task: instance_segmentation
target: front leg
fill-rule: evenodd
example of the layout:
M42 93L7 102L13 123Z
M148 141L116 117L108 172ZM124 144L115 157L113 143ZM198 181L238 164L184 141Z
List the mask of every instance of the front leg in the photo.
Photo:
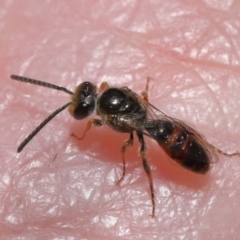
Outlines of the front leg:
M121 148L122 160L123 166L122 171L122 175L119 180L116 181L116 184L119 185L120 185L120 184L123 180L125 176L126 164L125 158L125 154L126 148L131 147L133 144L133 133L134 132L130 133L130 136L128 140L124 142L123 146Z
M92 125L99 127L103 125L103 124L102 120L98 119L90 119L87 124L85 129L83 133L83 136L81 137L80 138L73 133L70 135L72 136L78 140L80 140L85 139L83 138L87 135L86 134L90 129Z
M148 102L148 97L149 83L151 79L152 81L152 78L148 77L147 78L146 86L145 89L146 90L141 93L143 99L147 102Z

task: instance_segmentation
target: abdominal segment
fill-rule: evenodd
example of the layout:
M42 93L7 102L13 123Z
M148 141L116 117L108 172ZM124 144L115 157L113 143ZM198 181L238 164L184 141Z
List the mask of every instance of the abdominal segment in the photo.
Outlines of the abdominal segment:
M210 161L209 156L205 148L194 134L194 133L188 131L184 126L177 122L172 122L168 120L155 120L149 121L146 125L146 131L150 134L153 139L155 139L168 155L170 157L183 167L193 172L198 173L204 174L209 170L210 166Z

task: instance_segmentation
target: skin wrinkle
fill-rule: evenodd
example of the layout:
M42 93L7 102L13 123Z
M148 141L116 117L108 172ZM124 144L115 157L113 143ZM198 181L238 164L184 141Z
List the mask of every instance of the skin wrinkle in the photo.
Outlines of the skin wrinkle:
M21 154L16 154L17 145L56 107L69 100L65 94L22 83L15 83L9 79L9 74L21 74L63 86L73 90L76 84L86 80L98 84L107 79L111 84L131 86L133 90L139 93L144 90L145 80L148 76L153 78L149 92L150 102L171 116L175 108L178 118L185 119L202 132L208 132L206 139L212 139L227 150L232 146L240 147L237 141L239 134L237 130L228 135L228 126L233 110L235 97L239 91L238 87L229 87L229 73L235 72L232 82L238 79L237 66L233 66L233 58L238 59L238 34L234 36L228 35L223 23L237 17L238 5L226 11L208 9L207 4L201 2L195 3L188 1L155 1L147 2L135 1L107 2L98 0L93 2L70 0L60 0L54 3L22 0L21 4L15 1L2 1L0 8L5 12L1 21L1 71L0 89L2 96L10 98L1 107L1 127L0 150L1 164L0 175L8 171L11 184L0 188L2 192L0 214L1 223L0 228L1 236L10 239L20 238L33 239L58 239L62 237L76 239L161 239L182 238L186 239L237 238L240 223L237 217L240 213L238 207L239 191L237 172L239 168L238 158L228 159L220 155L220 161L213 166L209 175L199 176L181 169L168 159L156 143L146 138L148 146L147 158L152 169L156 201L157 219L149 218L151 205L148 183L137 152L138 142L136 138L133 148L126 151L127 169L126 178L120 187L114 185L121 172L121 159L120 148L126 137L104 127L91 130L82 142L75 141L69 135L73 132L80 136L87 121L76 121L69 116L67 111L54 118L32 141ZM195 26L188 27L193 17L197 29L205 18L209 25L199 31L205 34L197 34L197 41L183 37ZM221 73L227 69L226 77L220 79L218 74L205 79L195 68L200 68L208 74L215 70ZM200 100L195 97L206 98L213 113L205 113ZM208 45L218 43L213 38L215 34L231 46L226 48L221 41L216 48ZM201 129L201 120L191 115L197 113L205 116L206 128ZM216 92L210 87L211 81L216 81L220 88ZM198 86L202 88L202 93L192 97L191 88L197 91ZM176 98L171 98L171 92L182 91L191 95L178 94ZM213 115L220 119L219 128L214 128ZM230 62L224 65L220 62L225 53ZM195 59L189 55L191 48L197 48ZM212 51L201 55L201 50L205 46ZM168 196L160 194L163 187L169 192ZM208 60L210 53L221 58ZM237 128L238 123L237 119L230 123ZM228 110L229 116L224 115L223 106ZM192 79L192 83L187 82L186 77ZM108 141L112 144L108 150ZM226 200L230 204L225 208ZM225 134L221 135L223 127Z
M208 92L211 96L211 99L212 97L218 106L218 108L221 112L221 115L225 117L224 114L224 112L222 110L219 102L213 91L200 75L195 71L196 74L198 74L198 78L202 83L202 85L204 85Z
M218 24L217 24L213 21L213 19L211 19L213 23L214 22L215 23L214 26L215 27L220 31L222 37L223 35L225 39L226 37L228 41L229 44L229 42L232 43L228 45L232 48L234 45L233 46L230 36L229 38L226 32L223 27L218 26ZM233 52L235 51L231 51L229 52ZM230 56L231 58L231 53ZM228 63L229 65L229 62Z
M225 113L224 112L223 107L222 109L221 104L218 99L216 95L212 89L213 88L210 88L208 84L204 80L197 71L193 70L190 70L193 72L198 75L198 79L202 82L202 85L204 85L208 92L214 100L214 101L217 105L218 106L218 110L221 112L221 116L225 117L224 118L224 123L227 123L227 117ZM219 68L220 70L220 67Z

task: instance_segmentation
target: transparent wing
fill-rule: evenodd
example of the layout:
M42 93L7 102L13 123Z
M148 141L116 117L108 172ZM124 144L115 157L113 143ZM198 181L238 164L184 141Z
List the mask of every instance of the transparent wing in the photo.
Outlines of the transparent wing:
M162 120L170 122L173 126L177 126L184 131L189 135L197 140L199 144L203 147L209 157L210 163L214 163L218 162L219 158L214 146L213 146L209 143L208 142L203 135L202 135L192 127L182 121L175 118L170 117L150 103L141 98L140 96L133 92L132 92L138 99L145 108L147 112L147 117L146 121L142 124L138 124L137 122L132 122L135 123L133 127L137 130L141 130L144 135L154 139L144 128L144 125L151 121L156 120ZM193 159L195 158L194 154L192 154L191 158Z

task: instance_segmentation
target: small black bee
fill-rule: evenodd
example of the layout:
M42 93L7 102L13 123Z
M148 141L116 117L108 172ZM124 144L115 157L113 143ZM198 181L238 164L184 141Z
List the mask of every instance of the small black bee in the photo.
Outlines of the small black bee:
M60 108L56 110L43 121L18 147L17 152L21 152L23 149L40 130L53 118L59 113L68 107L70 113L75 119L80 120L88 117L95 112L100 117L97 119L90 119L83 134L83 137L79 138L73 134L72 135L78 139L83 139L85 135L92 125L97 126L101 126L105 124L109 126L116 131L129 134L129 139L122 145L121 150L123 166L121 178L117 181L117 185L121 183L125 175L125 168L126 164L124 154L127 148L132 146L134 138L133 132L136 132L140 145L140 154L143 166L148 178L150 187L152 206L152 211L151 216L155 217L155 201L153 183L150 167L145 156L147 147L143 136L147 136L157 141L160 146L167 154L171 158L186 169L196 173L204 174L209 170L212 163L218 160L217 152L228 156L240 155L240 153L236 152L229 154L218 149L209 143L196 131L181 121L168 116L148 102L148 86L150 78L147 79L146 90L141 96L132 91L126 87L109 87L106 81L102 83L98 91L96 86L89 82L84 82L79 85L74 92L62 87L50 83L15 75L11 75L12 79L45 87L54 89L65 92L71 95L71 101L67 103Z

